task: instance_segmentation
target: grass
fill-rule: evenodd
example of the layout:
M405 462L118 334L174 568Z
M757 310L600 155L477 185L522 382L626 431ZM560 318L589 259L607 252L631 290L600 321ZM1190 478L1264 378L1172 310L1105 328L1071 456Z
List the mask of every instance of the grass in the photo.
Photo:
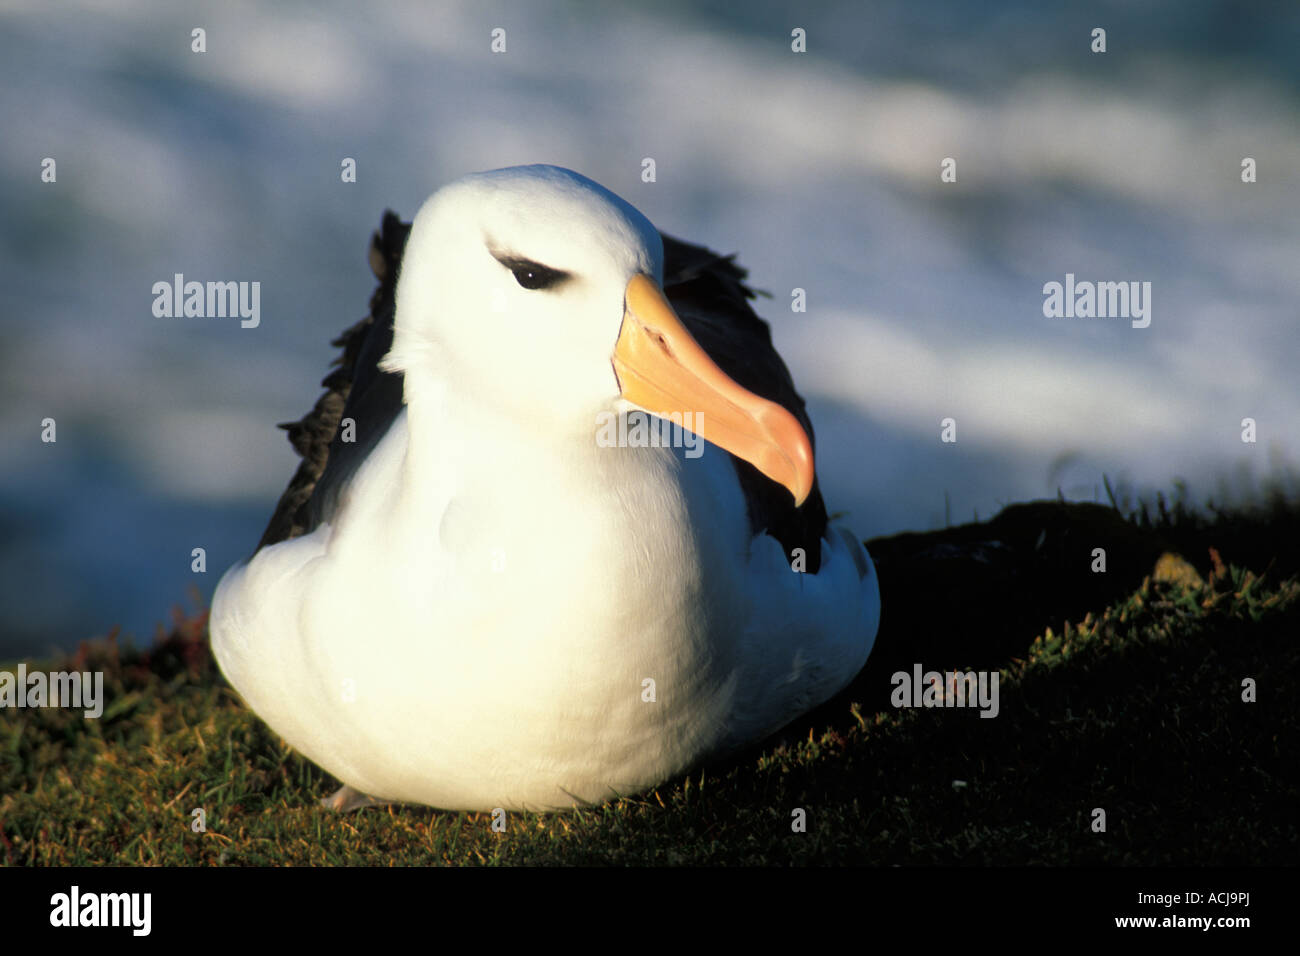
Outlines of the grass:
M1048 502L1013 507L986 523L873 541L887 614L874 660L848 691L766 746L631 799L564 814L508 814L505 833L492 832L490 816L406 806L337 815L316 806L337 782L292 751L247 710L220 676L207 650L204 615L182 616L148 649L121 647L112 639L85 643L75 655L30 667L104 671L107 706L99 721L57 708L0 710L0 862L17 865L836 864L1294 864L1300 799L1300 646L1300 560L1296 553L1300 513L1280 502L1248 514L1121 516L1111 509ZM1001 671L1000 716L981 720L973 709L894 710L886 705L889 667L920 660L928 670L988 664ZM1115 561L1105 576L1079 569L1101 539ZM1258 703L1242 702L1242 679L1257 681ZM806 810L807 832L791 832L794 809ZM1092 832L1093 808L1106 810L1106 832ZM195 808L205 812L205 829L193 829Z

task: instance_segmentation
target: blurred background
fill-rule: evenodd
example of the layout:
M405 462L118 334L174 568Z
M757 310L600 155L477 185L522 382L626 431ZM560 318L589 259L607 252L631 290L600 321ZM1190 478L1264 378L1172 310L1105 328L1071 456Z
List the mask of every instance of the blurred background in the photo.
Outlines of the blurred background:
M409 218L435 188L466 172L535 161L571 166L627 198L666 232L733 253L772 297L757 304L811 409L825 499L863 537L991 517L1002 504L1044 496L1106 501L1102 474L1131 495L1185 486L1192 501L1248 500L1270 481L1292 481L1300 436L1300 4L1166 1L1076 4L930 2L714 2L608 3L131 2L1 1L0 25L0 659L43 653L120 627L141 644L195 588L206 603L225 567L251 551L297 461L277 423L298 418L317 398L337 333L363 315L373 286L365 249L385 207ZM1126 319L1045 319L1042 286L1070 272L1081 279L1152 282L1152 325L1135 330ZM261 326L244 330L237 319L155 318L151 286L173 278L261 282ZM939 442L940 419L958 420L958 444ZM1242 418L1258 420L1258 444L1241 443ZM957 183L939 182L942 158L957 159ZM1244 156L1257 159L1259 182L1240 182ZM207 549L207 574L191 572L192 548ZM1090 31L1107 29L1107 53L1092 54ZM357 183L340 182L342 158L357 160ZM807 30L807 54L791 52L792 28ZM790 312L792 288L806 289L807 313ZM490 53L490 32L505 28L507 53ZM205 28L207 53L191 53L192 28ZM40 421L57 420L57 443L42 443ZM57 160L57 183L41 182L43 158ZM657 182L641 182L642 158L655 158Z

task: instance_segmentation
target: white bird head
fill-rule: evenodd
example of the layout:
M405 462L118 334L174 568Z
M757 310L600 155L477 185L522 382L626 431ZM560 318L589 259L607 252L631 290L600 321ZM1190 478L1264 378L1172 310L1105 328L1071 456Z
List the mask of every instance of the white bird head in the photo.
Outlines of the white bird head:
M408 403L422 383L434 382L541 430L594 436L599 413L638 407L663 416L689 413L700 436L747 460L790 490L801 503L814 481L811 443L789 411L744 390L717 368L677 318L662 292L663 248L659 232L636 208L595 182L561 167L535 165L494 170L464 177L439 190L423 206L413 222L397 284L394 343L382 367L406 374Z

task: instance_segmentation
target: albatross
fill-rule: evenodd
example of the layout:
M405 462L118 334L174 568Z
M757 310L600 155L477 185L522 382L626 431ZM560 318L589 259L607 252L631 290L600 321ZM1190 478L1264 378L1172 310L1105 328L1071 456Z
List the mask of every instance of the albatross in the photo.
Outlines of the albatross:
M340 810L373 802L419 803L454 810L560 810L643 792L710 760L761 741L844 688L865 664L879 624L880 600L875 568L858 538L828 517L815 476L811 422L733 259L661 234L637 209L605 188L566 168L536 165L471 174L436 191L407 227L389 212L371 245L371 265L380 281L368 316L337 340L344 354L315 408L287 430L302 460L255 553L222 576L211 605L210 641L222 671L253 711L289 744L344 784L325 804ZM643 427L662 422L687 425L685 432Z

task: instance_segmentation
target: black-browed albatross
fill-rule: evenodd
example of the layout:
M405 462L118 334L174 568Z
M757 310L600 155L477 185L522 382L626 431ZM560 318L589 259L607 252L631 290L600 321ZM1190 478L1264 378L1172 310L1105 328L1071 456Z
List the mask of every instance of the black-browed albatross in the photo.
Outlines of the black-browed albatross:
M341 366L323 381L328 391L288 435L303 459L253 556L226 572L212 601L211 640L221 669L254 711L287 741L346 785L326 804L341 808L373 800L420 803L448 809L561 809L643 791L712 758L760 740L832 696L859 672L873 644L880 613L877 575L859 540L827 517L813 468L811 422L733 260L660 234L637 209L589 179L557 166L526 166L469 175L434 193L408 227L389 212L371 246L371 265L380 281L368 317L343 334ZM689 424L702 442L601 442L602 421L648 413Z

